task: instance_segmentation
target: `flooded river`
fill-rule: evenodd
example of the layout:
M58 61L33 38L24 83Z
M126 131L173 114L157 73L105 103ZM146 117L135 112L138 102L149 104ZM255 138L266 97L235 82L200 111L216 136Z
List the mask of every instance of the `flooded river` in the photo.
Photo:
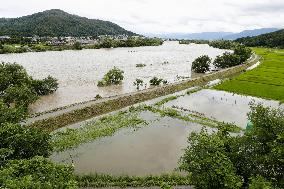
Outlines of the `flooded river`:
M34 104L31 108L31 112L40 112L75 103L93 99L98 94L104 97L131 92L136 90L133 83L136 78L143 79L146 84L154 75L172 82L178 81L177 76L191 77L191 62L200 55L206 54L213 58L218 55L222 54L224 50L212 48L207 45L198 45L194 44L188 45L179 45L178 42L165 42L163 46L153 47L121 48L109 49L97 49L77 51L66 51L54 52L56 51L16 54L12 54L0 55L0 61L11 62L16 62L24 66L33 77L41 79L50 75L58 79L59 83L59 88L57 92L51 95L43 97ZM115 66L125 71L125 78L122 85L102 88L97 88L97 83L109 69ZM145 64L146 66L138 69L135 64Z

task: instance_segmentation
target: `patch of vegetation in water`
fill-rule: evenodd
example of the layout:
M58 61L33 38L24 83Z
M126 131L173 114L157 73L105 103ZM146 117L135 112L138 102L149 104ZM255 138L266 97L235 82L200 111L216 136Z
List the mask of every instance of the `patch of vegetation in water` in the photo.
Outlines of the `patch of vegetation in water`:
M185 93L188 95L190 95L199 91L203 89L209 88L207 87L199 87L191 90L189 90Z
M212 119L208 118L204 116L192 113L185 114L175 108L169 108L161 109L154 106L151 106L143 105L138 108L150 111L154 113L158 113L159 114L163 117L167 116L173 118L178 119L189 122L197 123L202 125L205 126L214 128L225 127L231 132L240 132L242 129L234 124L232 123L228 123L222 122Z
M146 121L140 118L139 117L137 112L133 108L129 111L122 111L117 113L113 115L108 115L101 118L97 120L93 121L82 127L75 129L68 129L64 131L55 132L52 137L52 144L55 151L61 151L72 148L76 147L81 144L91 141L100 137L111 136L121 128L132 127L136 127L140 126L147 125Z
M166 184L170 186L186 185L190 185L190 176L183 176L180 174L174 173L172 174L168 174L157 176L145 176L141 177L137 176L116 176L100 174L83 175L83 176L78 175L76 179L79 184L80 187L134 187L143 187L158 186L162 186Z
M261 60L261 65L251 71L247 71L243 74L230 80L225 81L219 85L213 88L218 90L222 90L238 94L254 96L269 99L278 100L284 103L284 66L283 62L284 60L283 56L284 50L274 49L256 48L252 49L259 55L263 57L262 62Z
M97 85L98 87L102 87L112 85L116 85L121 84L121 83L124 78L124 71L116 67L114 67L105 74L102 80L99 81Z
M136 67L145 67L146 65L147 64L138 63L140 64L136 64Z
M170 96L166 98L165 98L158 102L154 104L154 105L159 107L170 101L174 100L178 98L178 96Z

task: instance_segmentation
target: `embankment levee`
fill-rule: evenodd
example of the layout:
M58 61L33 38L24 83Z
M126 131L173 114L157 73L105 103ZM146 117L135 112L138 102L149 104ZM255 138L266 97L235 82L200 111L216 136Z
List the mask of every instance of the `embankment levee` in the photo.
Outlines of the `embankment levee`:
M256 55L253 55L246 63L241 65L222 70L212 73L193 79L183 81L159 87L156 87L140 91L125 94L93 101L84 102L76 105L64 108L34 117L29 118L26 123L27 126L32 127L40 128L49 132L53 131L59 128L100 115L114 111L129 106L159 97L174 93L195 86L204 85L210 81L218 79L222 79L234 76L239 74L244 71L249 67L258 62L260 58Z

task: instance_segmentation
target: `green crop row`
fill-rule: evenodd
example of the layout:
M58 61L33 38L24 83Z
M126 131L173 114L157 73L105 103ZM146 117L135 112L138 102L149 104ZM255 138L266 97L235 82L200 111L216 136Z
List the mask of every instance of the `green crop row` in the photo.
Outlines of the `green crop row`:
M259 48L255 48L253 49L258 55L262 56L261 65L253 70L245 72L245 73L233 79L226 81L215 87L215 89L222 90L239 94L254 96L269 99L278 100L282 102L284 101L284 50Z
M76 180L79 184L80 187L122 187L120 188L127 187L144 187L159 186L161 187L166 185L171 186L183 186L187 185L187 186L191 184L190 179L190 175L186 176L182 176L181 174L175 173L171 173L173 174L168 174L157 176L123 176L116 176L100 174L94 174L77 176Z

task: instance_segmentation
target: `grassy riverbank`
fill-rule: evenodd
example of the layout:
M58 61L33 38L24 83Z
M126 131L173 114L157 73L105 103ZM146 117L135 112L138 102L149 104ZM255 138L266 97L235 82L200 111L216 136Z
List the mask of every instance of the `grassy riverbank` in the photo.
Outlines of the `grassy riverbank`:
M130 38L126 40L121 40L107 39L95 44L89 45L81 45L80 43L76 43L73 45L64 44L60 45L51 45L45 42L40 42L35 44L31 43L24 44L6 43L0 43L0 54L18 53L33 52L57 51L70 50L94 49L108 48L129 47L153 46L158 46L163 44L163 41L160 39L143 38L133 39L135 38Z
M253 48L254 52L259 55L262 56L261 65L253 70L247 72L241 75L230 80L228 80L219 85L215 87L215 89L222 90L239 94L254 96L263 98L268 99L278 100L284 103L284 50L277 49L257 48Z
M187 186L191 184L190 180L190 176L183 176L179 174L169 174L157 176L146 176L142 177L134 176L115 176L100 174L91 174L89 175L77 175L76 179L80 187L134 187L142 187L159 186L162 188L170 188L171 186L186 185L188 185Z

